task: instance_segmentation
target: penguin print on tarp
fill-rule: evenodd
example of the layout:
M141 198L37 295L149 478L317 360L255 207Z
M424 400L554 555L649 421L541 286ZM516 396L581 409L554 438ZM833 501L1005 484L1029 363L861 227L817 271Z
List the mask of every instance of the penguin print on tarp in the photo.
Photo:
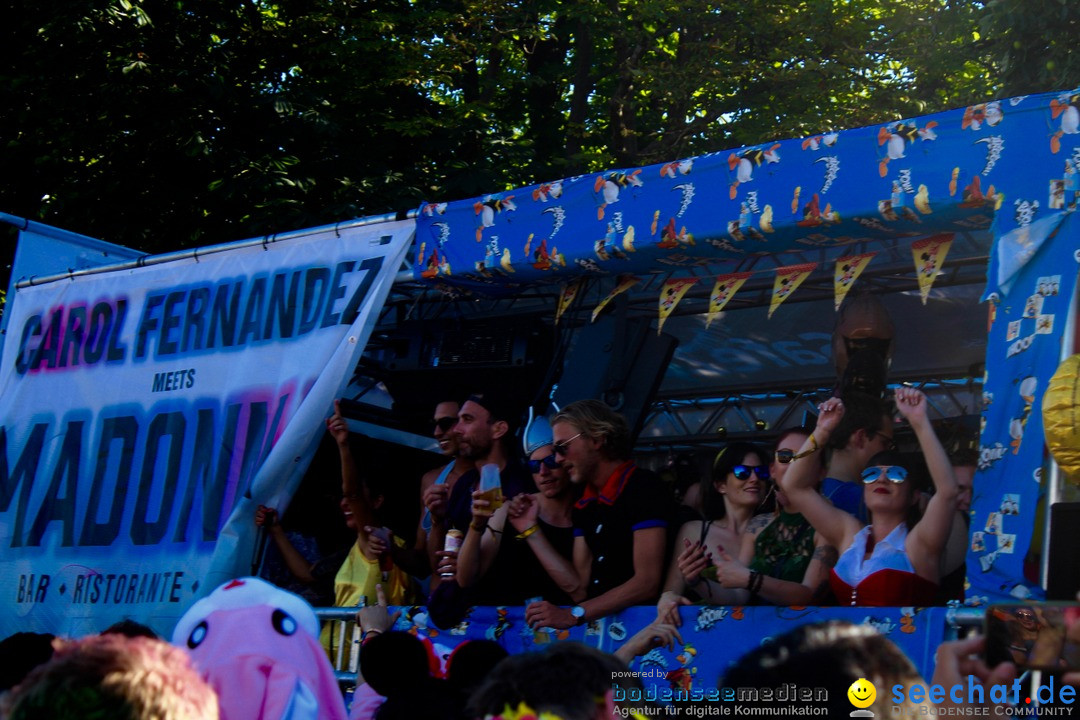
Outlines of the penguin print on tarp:
M1035 376L1028 376L1019 383L1018 391L1023 403L1023 407L1019 416L1012 419L1009 425L1010 444L1013 454L1018 454L1023 438L1025 429L1034 404L1038 381Z
M917 140L928 141L936 140L937 136L934 129L939 124L935 121L929 121L921 129L913 122L891 122L878 130L878 146L884 148L885 157L879 160L879 175L884 178L888 173L888 165L890 161L905 158L907 148Z
M1058 128L1052 135L1050 141L1051 152L1057 154L1061 149L1061 140L1064 135L1070 135L1080 133L1080 94L1073 93L1051 100L1050 104L1051 118L1058 122Z
M1004 113L999 101L992 102L966 107L961 122L961 129L967 130L978 131L984 126L993 127L999 124L1004 118Z
M610 205L619 201L621 191L626 188L642 188L644 184L640 176L642 172L639 168L629 173L611 172L599 175L594 182L593 192L597 199L597 220L603 220L605 215L605 209Z
M779 150L782 144L776 143L767 148L750 148L737 154L733 153L728 156L728 169L735 174L735 180L730 184L729 196L733 201L736 197L738 185L750 182L753 178L755 169L765 164L772 164L780 162Z
M496 218L501 214L517 210L517 206L513 201L513 195L508 195L504 197L491 195L485 197L473 205L478 224L476 231L476 241L481 243L484 229L495 226Z

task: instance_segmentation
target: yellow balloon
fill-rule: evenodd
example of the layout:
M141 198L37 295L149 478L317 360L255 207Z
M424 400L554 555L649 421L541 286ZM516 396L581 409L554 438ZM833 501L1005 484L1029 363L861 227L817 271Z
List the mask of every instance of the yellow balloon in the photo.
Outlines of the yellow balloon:
M856 708L863 709L872 705L876 698L876 688L871 682L864 678L860 678L849 687L847 695L849 700Z
M1061 363L1051 379L1043 399L1042 414L1046 443L1056 461L1063 472L1072 482L1080 484L1080 405L1080 353L1070 357Z

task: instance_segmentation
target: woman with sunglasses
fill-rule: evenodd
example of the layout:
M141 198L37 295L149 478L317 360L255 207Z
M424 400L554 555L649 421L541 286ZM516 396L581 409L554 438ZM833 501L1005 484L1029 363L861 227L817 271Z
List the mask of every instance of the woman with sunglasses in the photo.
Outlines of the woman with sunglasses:
M724 587L716 582L715 563L724 552L739 551L744 530L766 501L769 493L769 467L765 462L766 454L755 444L735 441L720 452L715 460L712 477L702 480L705 520L687 522L682 527L676 540L674 555L658 607L659 614L675 625L679 624L678 606L691 603L684 595L687 587L691 587L700 599L711 604L737 604L743 596L739 591Z
M807 605L819 602L822 596L828 594L829 572L839 555L800 513L793 511L785 493L778 486L781 479L798 456L798 450L811 434L810 428L796 427L782 432L777 441L770 471L775 489L776 508L772 514L761 514L754 517L746 528L736 557L722 551L716 565L717 581L726 588L742 590L741 604ZM820 461L816 464L819 481L824 472L824 465Z
M895 397L899 413L909 423L918 440L936 491L918 520L919 493L908 478L909 470L903 455L889 449L874 455L861 475L864 486L864 500L870 515L870 524L865 526L854 516L829 504L815 489L814 463L801 459L792 464L781 483L794 509L802 513L828 543L843 550L829 580L839 604L858 606L925 606L933 603L940 578L940 560L953 520L958 489L950 462L929 420L926 396L916 388L899 387ZM830 434L845 412L840 398L831 398L822 404L815 429L798 454L812 453L827 444Z

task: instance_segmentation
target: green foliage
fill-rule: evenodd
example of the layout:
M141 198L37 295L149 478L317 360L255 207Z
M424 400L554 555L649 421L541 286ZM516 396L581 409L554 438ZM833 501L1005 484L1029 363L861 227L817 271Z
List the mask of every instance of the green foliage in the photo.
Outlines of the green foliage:
M1066 38L1077 36L1075 3L953 0L515 0L252 0L238 5L209 0L74 0L5 6L0 54L0 210L156 253L416 207L421 200L454 199L611 167L630 167L776 139L801 136L961 106L1002 94L1076 85L1080 61L1069 57Z
M991 51L1000 68L1004 94L1017 95L1043 91L1076 89L1080 84L1080 59L1074 51L1077 39L1080 35L1080 5L1070 0L1040 0L1036 2L1021 0L995 0L989 3L982 24L983 34L992 39Z

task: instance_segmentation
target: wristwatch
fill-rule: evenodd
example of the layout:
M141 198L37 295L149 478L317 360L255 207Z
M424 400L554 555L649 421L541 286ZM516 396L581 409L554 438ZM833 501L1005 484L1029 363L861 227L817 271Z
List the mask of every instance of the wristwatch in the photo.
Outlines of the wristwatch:
M571 613L575 620L575 625L581 625L585 623L585 610L581 605L576 605L570 608Z

